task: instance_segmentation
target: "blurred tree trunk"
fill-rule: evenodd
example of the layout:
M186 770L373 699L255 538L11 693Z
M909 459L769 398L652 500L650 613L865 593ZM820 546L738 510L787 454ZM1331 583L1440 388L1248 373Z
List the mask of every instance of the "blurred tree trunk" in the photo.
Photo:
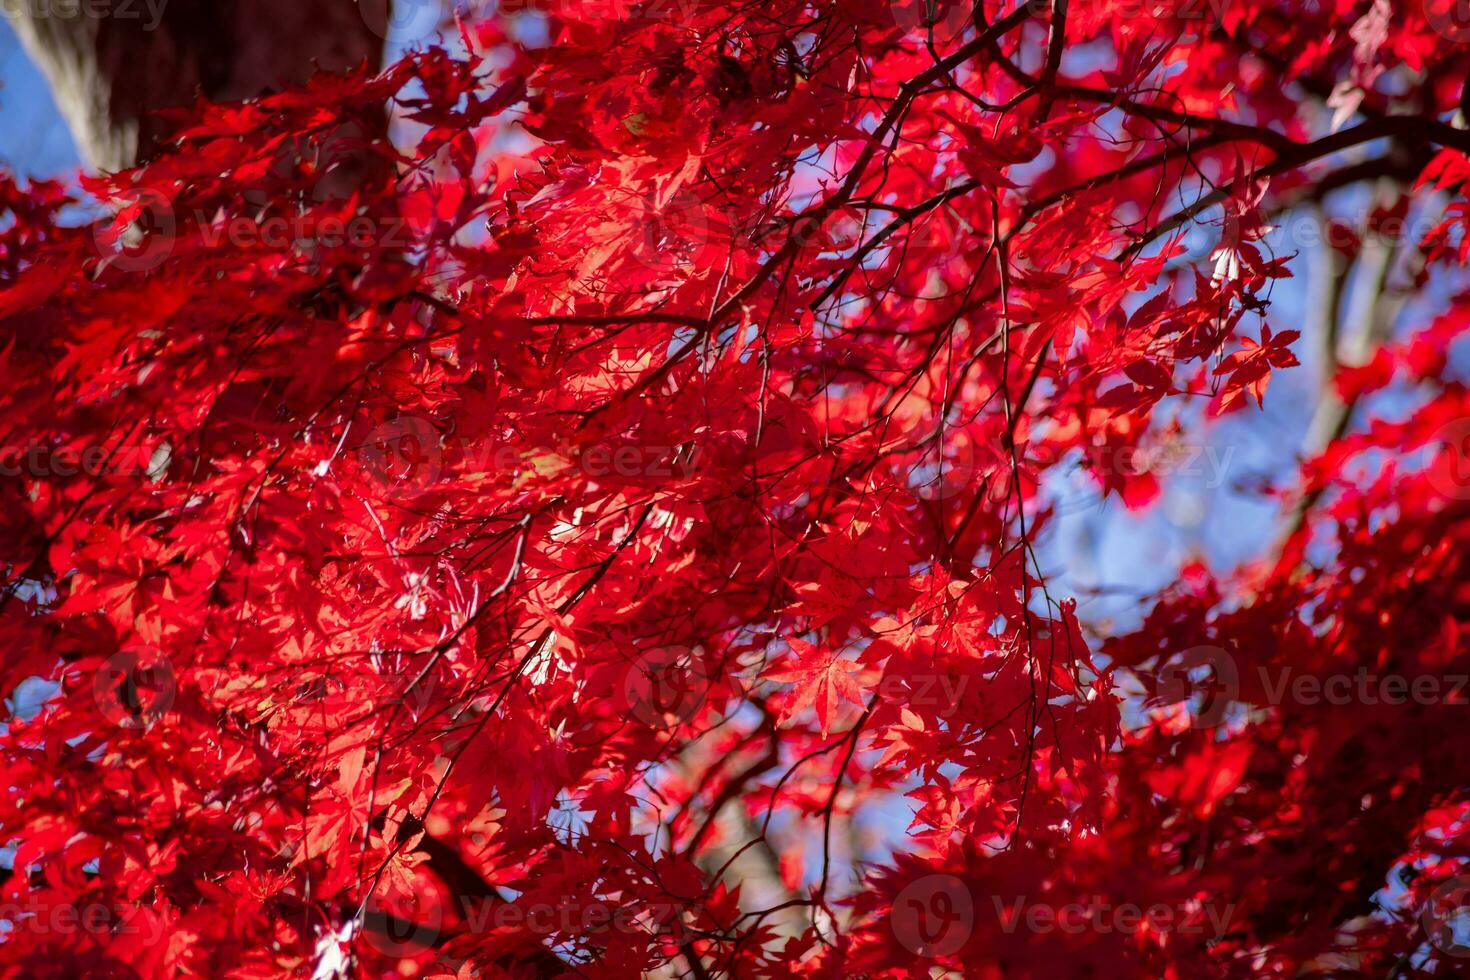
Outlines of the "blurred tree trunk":
M383 42L360 15L357 0L21 0L1 4L27 51L50 81L54 97L89 168L117 171L150 157L167 133L167 125L153 111L191 103L199 94L213 100L239 100L302 82L318 68L341 72L366 60L375 69L382 59Z

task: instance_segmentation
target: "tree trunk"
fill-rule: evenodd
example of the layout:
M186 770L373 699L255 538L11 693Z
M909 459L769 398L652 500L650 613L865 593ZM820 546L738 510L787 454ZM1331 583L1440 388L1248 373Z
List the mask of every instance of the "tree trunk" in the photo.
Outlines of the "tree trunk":
M118 171L151 156L168 133L168 123L154 114L155 110L189 104L200 94L212 100L240 100L304 81L317 69L344 71L366 60L376 68L382 57L383 43L360 15L356 0L21 0L1 4L28 52L50 81L56 102L87 164L95 169Z

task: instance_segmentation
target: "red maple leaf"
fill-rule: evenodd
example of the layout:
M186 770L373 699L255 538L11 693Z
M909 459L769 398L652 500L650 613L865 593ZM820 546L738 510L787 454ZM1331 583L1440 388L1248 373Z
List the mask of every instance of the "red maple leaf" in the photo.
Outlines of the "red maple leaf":
M821 732L825 736L830 729L830 723L837 709L839 697L859 707L864 705L863 691L855 676L863 670L862 665L854 660L842 657L838 652L791 637L786 641L796 656L797 664L785 670L766 674L767 679L781 683L795 684L795 688L781 710L780 717L787 720L808 706L814 708Z

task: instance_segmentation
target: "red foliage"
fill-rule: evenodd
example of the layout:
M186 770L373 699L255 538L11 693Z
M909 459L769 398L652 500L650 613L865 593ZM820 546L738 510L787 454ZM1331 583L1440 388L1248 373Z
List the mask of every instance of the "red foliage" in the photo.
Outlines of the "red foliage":
M1192 566L1131 631L1087 621L1051 586L1033 545L1055 522L1051 481L1082 468L1103 491L1142 508L1159 492L1155 474L1116 461L1165 440L1201 445L1221 412L1258 412L1273 374L1296 365L1297 323L1268 325L1270 290L1295 264L1265 247L1271 218L1355 180L1394 179L1454 198L1412 247L1421 284L1448 281L1465 257L1469 135L1450 120L1470 58L1452 3L1043 2L1014 9L916 0L574 4L462 24L455 45L261 99L183 113L171 151L135 170L86 183L111 216L82 222L58 185L1 183L3 666L13 708L0 739L0 831L11 849L0 963L14 976L929 976L939 966L977 977L1455 975L1470 941L1454 928L1470 886L1464 718L1470 717L1470 395L1448 369L1468 307L1412 316L1370 364L1345 368L1341 398L1408 385L1414 409L1357 422L1303 468L1304 518L1279 555L1224 578ZM351 137L357 127L392 104L399 143ZM1187 233L1220 226L1208 253Z

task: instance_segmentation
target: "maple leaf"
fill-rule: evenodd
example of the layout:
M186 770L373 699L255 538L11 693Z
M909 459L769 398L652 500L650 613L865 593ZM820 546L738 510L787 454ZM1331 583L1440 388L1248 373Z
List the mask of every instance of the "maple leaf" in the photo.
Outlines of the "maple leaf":
M763 675L769 680L796 685L779 714L786 721L806 707L814 708L823 737L827 734L840 698L860 707L864 705L863 691L855 675L864 669L859 662L841 656L838 652L791 637L786 642L796 656L797 664L788 669Z
M1294 366L1299 363L1288 345L1300 337L1299 331L1289 330L1273 336L1269 326L1262 324L1259 342L1246 337L1241 338L1244 349L1227 356L1215 369L1215 374L1228 374L1217 410L1221 412L1247 391L1254 396L1258 405L1262 406L1272 369Z

